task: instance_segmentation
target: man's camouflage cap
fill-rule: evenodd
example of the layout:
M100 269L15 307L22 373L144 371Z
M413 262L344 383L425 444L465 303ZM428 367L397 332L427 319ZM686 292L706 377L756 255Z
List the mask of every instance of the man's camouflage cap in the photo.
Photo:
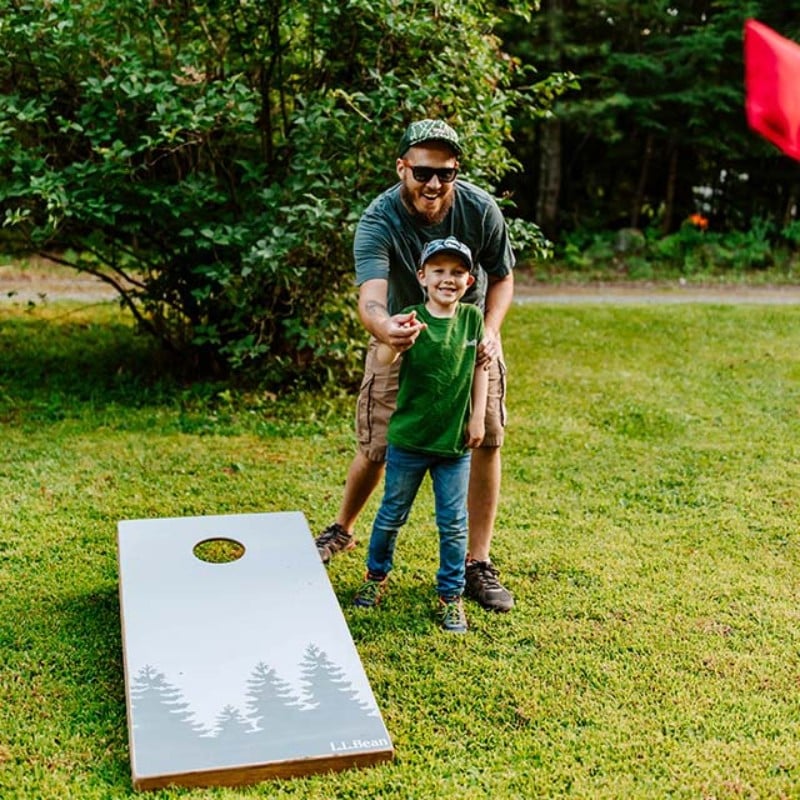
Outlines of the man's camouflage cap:
M406 130L400 142L399 151L400 158L412 147L429 142L440 142L450 147L458 158L462 152L458 136L454 129L441 120L425 119L410 124Z

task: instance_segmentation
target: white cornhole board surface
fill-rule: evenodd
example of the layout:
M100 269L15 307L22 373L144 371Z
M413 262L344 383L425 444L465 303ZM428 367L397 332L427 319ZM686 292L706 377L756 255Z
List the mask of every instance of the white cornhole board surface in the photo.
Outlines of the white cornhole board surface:
M393 747L349 631L302 512L289 512L120 521L117 527L125 682L133 787L151 790L171 784L186 786L238 785L275 777L285 777L373 764L393 758ZM197 544L212 539L231 539L245 547L242 557L226 563L207 563L193 554Z

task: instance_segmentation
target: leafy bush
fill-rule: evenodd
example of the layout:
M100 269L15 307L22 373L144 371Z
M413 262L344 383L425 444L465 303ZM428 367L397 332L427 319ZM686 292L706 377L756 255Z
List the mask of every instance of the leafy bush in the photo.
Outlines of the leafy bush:
M794 220L784 226L780 232L780 236L783 242L787 243L795 249L800 248L800 220Z
M749 229L740 231L715 232L687 221L677 232L663 236L651 229L646 230L639 246L619 245L631 237L627 231L605 231L599 232L580 230L567 234L555 247L555 262L567 270L592 279L608 279L617 276L634 279L690 277L699 278L775 270L790 277L798 270L797 248L800 243L800 226L793 222L779 230L768 220L754 219Z
M491 32L494 19L480 0L398 4L393 0L350 0L344 3L280 0L267 4L238 1L141 3L137 0L78 0L70 3L21 3L8 10L0 26L0 43L5 55L0 71L0 212L17 248L43 253L113 284L140 324L192 368L215 372L256 367L273 383L320 382L335 371L344 379L353 372L353 353L362 337L352 310L351 234L358 215L372 195L393 181L396 143L409 120L429 114L450 119L467 141L466 173L489 187L515 164L504 147L515 102L535 102L534 91L509 89L515 67ZM523 245L544 246L522 222L514 227Z

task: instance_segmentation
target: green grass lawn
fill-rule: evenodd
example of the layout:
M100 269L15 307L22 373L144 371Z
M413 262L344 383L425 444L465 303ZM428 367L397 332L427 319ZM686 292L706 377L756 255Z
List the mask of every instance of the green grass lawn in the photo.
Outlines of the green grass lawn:
M471 630L464 638L440 633L432 617L436 537L427 485L404 532L386 603L372 613L353 609L349 601L363 574L364 545L377 497L361 519L361 546L328 570L397 751L392 765L236 789L155 791L151 797L408 798L763 798L800 796L800 445L800 307L637 306L514 307L504 336L511 378L502 506L493 556L518 603L509 615L491 615L468 603ZM0 311L0 797L99 800L130 797L116 563L116 523L122 519L300 509L316 531L334 517L352 447L352 397L285 398L206 385L186 386L158 376L155 356L111 304L86 309L61 303L27 311L7 304Z

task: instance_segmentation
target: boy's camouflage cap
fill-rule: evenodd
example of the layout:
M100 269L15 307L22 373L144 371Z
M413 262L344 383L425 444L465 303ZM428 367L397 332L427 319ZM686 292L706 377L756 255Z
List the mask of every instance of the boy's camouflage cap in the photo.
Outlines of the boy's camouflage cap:
M435 239L428 242L423 249L419 263L420 269L434 255L441 253L448 253L456 255L462 259L469 270L471 271L473 267L473 261L471 252L468 246L453 236L442 239Z

